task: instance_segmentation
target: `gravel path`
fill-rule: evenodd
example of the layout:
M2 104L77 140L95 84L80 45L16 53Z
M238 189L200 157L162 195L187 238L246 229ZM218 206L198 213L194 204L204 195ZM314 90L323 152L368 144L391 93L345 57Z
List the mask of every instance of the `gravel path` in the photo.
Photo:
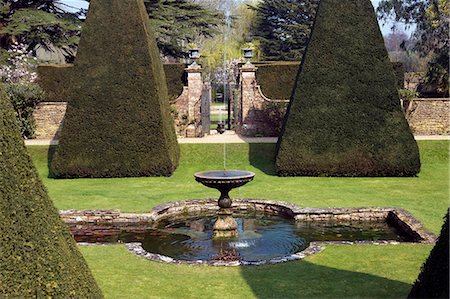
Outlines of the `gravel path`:
M212 143L274 143L278 142L276 137L243 137L238 135L233 131L227 131L221 135L214 131L211 130L212 134L202 138L179 138L178 141L180 144L185 143L191 144L192 143L205 143L203 144ZM54 145L58 144L58 140L40 139L32 139L30 140L25 140L25 145ZM450 140L450 136L432 135L434 136L415 136L415 140Z

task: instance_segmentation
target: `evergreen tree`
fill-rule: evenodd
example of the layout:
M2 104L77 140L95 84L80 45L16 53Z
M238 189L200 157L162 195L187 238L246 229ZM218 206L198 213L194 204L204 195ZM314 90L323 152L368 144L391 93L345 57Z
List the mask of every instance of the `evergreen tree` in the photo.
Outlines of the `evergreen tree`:
M66 226L60 219L57 209L53 206L27 152L16 121L12 106L0 83L0 298L101 298L102 294Z
M449 209L447 213L444 219L444 223L442 227L440 235L428 258L422 267L422 270L412 288L407 298L449 298Z
M146 0L145 3L150 19L150 21L156 35L158 46L163 55L174 57L186 57L186 48L189 43L197 43L200 39L214 36L218 31L218 27L223 21L223 16L219 11L207 9L201 5L195 3L190 0Z
M415 176L420 168L419 151L400 106L395 75L386 50L373 7L370 0L321 0L310 41L302 62L279 140L276 162L277 172L281 175L378 176Z
M68 92L68 106L58 148L51 164L51 169L56 177L65 178L94 177L156 176L161 175L170 176L178 165L179 151L169 105L166 81L160 56L144 5L143 0L92 0L86 21L83 26L78 54L70 76L70 86Z
M257 13L257 20L255 25L252 29L253 37L260 40L260 45L264 60L280 60L297 61L301 59L308 41L318 2L318 0L263 0L254 8Z
M66 6L59 0L31 0L27 1L5 0L0 1L0 49L4 52L15 42L23 43L29 46L29 49L33 49L37 45L43 45L47 47L54 46L59 47L74 46L78 43L80 26L81 22L78 18L79 14L65 11Z
M417 52L423 56L433 55L431 62L429 64L427 75L427 81L437 87L437 92L444 96L448 96L449 92L449 63L450 41L449 36L450 32L449 28L450 6L448 0L382 0L377 10L379 17L384 20L389 20L394 16L396 21L403 22L408 25L417 25L413 36L416 41L414 48Z

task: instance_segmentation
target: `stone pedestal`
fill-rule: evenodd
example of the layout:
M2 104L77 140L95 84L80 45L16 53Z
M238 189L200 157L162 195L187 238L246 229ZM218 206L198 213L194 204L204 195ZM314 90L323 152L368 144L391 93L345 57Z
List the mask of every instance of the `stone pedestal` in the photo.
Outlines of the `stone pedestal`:
M213 238L233 238L238 236L238 225L236 221L232 216L232 211L228 208L221 208L218 213L218 217L213 227Z

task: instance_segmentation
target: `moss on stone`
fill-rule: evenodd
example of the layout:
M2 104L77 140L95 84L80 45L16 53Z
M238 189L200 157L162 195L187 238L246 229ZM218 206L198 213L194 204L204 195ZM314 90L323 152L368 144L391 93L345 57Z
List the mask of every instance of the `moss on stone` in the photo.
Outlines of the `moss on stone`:
M322 0L319 5L317 16L308 47L299 70L299 74L277 147L276 168L279 175L286 176L306 175L319 176L414 176L420 171L420 164L418 148L401 109L394 72L385 48L374 10L369 0Z
M78 52L72 74L71 85L68 92L68 106L58 148L50 165L53 176L60 178L99 177L154 176L170 176L178 165L179 151L169 105L166 81L156 42L150 26L143 0L95 0L90 2L90 8L83 28Z
M0 86L0 233L0 297L27 298L35 297L40 298L48 297L67 298L101 298L102 294L66 226L60 219L58 212L49 198L27 152L15 119L13 109L1 85Z

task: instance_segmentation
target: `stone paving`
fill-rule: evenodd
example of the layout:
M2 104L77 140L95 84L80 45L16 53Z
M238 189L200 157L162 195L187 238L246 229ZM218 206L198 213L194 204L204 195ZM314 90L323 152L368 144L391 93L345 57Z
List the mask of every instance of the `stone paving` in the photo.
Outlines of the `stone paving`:
M205 143L203 144L224 143L230 143L228 144L237 143L276 143L278 139L277 137L244 137L237 134L233 131L227 131L222 135L212 130L210 135L202 138L179 138L178 141L180 144ZM59 140L42 139L30 139L25 141L25 145L57 145ZM431 135L429 136L415 136L415 140L450 140L450 135Z

